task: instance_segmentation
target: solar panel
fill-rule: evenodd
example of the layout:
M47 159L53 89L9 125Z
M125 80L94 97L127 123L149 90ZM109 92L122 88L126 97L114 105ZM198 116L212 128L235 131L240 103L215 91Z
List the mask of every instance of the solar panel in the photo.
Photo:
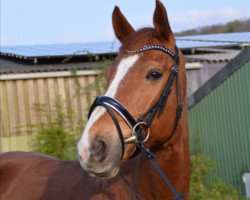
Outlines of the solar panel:
M211 41L226 42L243 43L250 43L250 32L243 32L239 33L232 33L214 34L200 35L190 36L176 37L180 40L189 40L198 41L196 40L205 41Z
M8 56L15 55L25 57L45 57L62 56L77 55L100 54L108 54L112 52L117 52L119 48L120 44L117 40L116 42L107 42L85 43L79 43L61 44L39 45L31 45L9 46L1 46L1 55L10 55ZM225 46L238 45L243 42L250 42L250 32L246 32L244 33L217 34L205 35L190 36L180 37L176 37L177 40L177 44L180 49L194 48L205 47L221 47Z
M213 47L223 47L228 46L237 45L240 43L224 42L207 41L201 41L185 40L179 40L177 37L177 42L176 40L177 46L181 49L185 49L196 48Z
M2 46L1 49L1 53L11 54L24 56L27 57L36 57L45 56L43 57L52 56L58 56L77 55L98 54L102 54L114 52L118 51L119 45L120 45L117 41L116 43L110 42L100 42L98 43L83 43L59 44L41 45L37 45L9 46Z

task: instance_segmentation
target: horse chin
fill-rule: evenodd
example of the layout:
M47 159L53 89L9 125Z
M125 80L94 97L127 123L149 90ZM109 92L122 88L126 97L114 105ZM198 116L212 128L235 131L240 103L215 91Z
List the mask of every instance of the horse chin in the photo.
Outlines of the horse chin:
M113 178L118 174L119 170L119 166L115 166L115 167L108 171L100 172L95 172L91 170L86 170L89 175L96 178L103 179L109 179Z
M79 162L83 170L88 173L91 177L93 177L101 179L108 179L113 178L118 174L119 170L119 166L120 160L118 160L119 156L117 155L112 159L110 158L102 162L105 162L103 163L97 163L85 162L80 158L79 157Z
M113 169L108 172L97 173L93 175L95 176L95 177L103 179L109 179L114 177L118 174L119 170L119 166L115 166Z

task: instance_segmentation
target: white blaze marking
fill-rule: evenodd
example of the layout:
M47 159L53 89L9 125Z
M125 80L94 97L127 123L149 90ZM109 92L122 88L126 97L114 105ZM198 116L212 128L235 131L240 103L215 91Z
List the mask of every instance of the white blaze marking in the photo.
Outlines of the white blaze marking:
M129 70L134 64L137 60L139 56L138 55L134 55L124 59L119 63L115 77L111 83L108 89L105 94L105 96L108 96L114 98L115 96L120 83L123 79ZM85 150L89 148L89 144L88 135L89 131L92 126L105 112L106 111L105 108L101 107L97 107L93 112L90 117L90 118L87 123L82 136L78 143L78 151L80 151L84 148ZM88 157L89 155L89 151L87 156Z

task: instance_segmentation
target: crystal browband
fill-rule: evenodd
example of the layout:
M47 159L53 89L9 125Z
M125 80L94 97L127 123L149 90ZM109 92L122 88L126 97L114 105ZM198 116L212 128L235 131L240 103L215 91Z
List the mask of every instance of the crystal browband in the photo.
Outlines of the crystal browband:
M139 49L135 50L126 50L127 53L140 53L150 50L158 50L163 51L163 52L168 54L169 55L176 61L177 61L177 57L175 56L173 52L172 52L168 49L162 46L156 45L145 45L145 46Z

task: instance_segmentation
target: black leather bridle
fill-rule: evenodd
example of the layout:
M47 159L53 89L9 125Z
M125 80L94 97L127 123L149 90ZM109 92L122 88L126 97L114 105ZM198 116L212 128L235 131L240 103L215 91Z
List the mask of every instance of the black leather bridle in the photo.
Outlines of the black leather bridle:
M154 167L174 194L174 200L177 200L185 198L183 194L178 193L167 177L158 165L154 160L155 156L145 145L144 142L148 139L149 131L146 137L142 128L149 130L151 124L158 112L158 117L161 117L165 107L168 98L173 86L175 78L176 79L177 97L177 107L175 119L175 123L172 130L170 135L166 141L168 141L172 138L180 120L183 106L179 76L178 69L179 65L179 61L178 48L175 46L176 55L168 49L159 45L147 45L140 49L131 51L127 51L127 53L131 53L133 54L140 53L151 50L159 50L165 53L171 57L175 62L165 86L160 97L156 103L146 112L142 115L136 120L122 104L118 101L110 97L106 96L97 97L90 108L88 118L97 106L101 106L105 108L113 120L115 125L121 142L122 150L122 154L121 158L123 157L125 149L125 145L128 143L135 143L136 148L130 158L135 157L138 153L142 152L150 161ZM133 134L130 138L124 138L118 121L113 111L123 118L123 119L131 129ZM125 182L133 192L134 192L138 199L143 199L141 195L122 177Z

